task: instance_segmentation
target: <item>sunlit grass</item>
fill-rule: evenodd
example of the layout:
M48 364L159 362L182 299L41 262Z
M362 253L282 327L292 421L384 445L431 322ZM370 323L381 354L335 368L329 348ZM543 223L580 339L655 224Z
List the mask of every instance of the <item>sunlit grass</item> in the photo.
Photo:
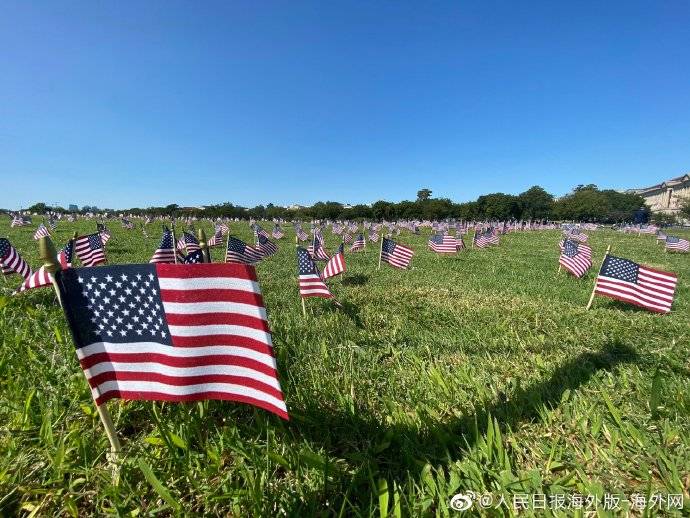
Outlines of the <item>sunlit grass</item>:
M106 457L108 446L75 354L67 325L50 289L37 290L14 298L8 294L20 282L13 277L0 299L0 514L153 514L288 515L453 514L448 500L463 489L509 497L514 494L685 493L686 514L690 509L690 256L665 253L650 235L639 237L606 231L590 232L596 270L608 243L615 254L679 274L680 280L672 314L659 316L601 297L585 312L595 273L578 280L557 271L558 231L508 234L497 249L463 251L456 257L438 257L426 250L426 237L403 232L399 240L416 248L412 271L376 270L378 245L369 245L364 253L346 255L348 272L330 284L343 309L321 300L308 300L308 317L303 319L298 293L292 231L280 243L280 252L257 267L270 319L280 377L292 421L287 423L259 409L225 402L174 404L117 401L108 404L124 446L120 484L114 487ZM147 262L158 243L160 223L151 225L148 239L138 230L125 232L115 221L107 253L111 263ZM9 229L9 219L2 217L0 229L35 267L40 263L31 228ZM60 223L55 242L61 247L75 229L93 232L93 222ZM248 241L252 238L247 223L234 223L231 231ZM217 261L224 255L221 248L211 252ZM331 250L337 239L327 231Z

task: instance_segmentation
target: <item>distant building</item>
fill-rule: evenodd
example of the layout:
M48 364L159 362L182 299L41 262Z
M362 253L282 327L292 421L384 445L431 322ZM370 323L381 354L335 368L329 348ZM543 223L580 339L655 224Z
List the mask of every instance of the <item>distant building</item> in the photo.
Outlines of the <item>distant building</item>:
M306 207L297 204L293 204L286 207L285 208L289 210L299 210L304 208Z
M634 189L629 189L624 192L637 194L643 197L647 205L653 213L663 213L673 215L678 215L683 201L690 199L690 174L686 174L649 187Z
M77 212L79 211L79 207L77 205L73 204L69 204L68 208L69 212Z

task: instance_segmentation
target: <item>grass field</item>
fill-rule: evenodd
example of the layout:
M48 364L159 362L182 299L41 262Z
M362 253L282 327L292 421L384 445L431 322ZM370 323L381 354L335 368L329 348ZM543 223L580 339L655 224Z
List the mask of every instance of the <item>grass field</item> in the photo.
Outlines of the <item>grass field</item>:
M497 249L463 251L456 257L437 257L426 249L426 237L403 232L399 240L416 248L412 271L376 270L378 244L346 257L348 269L345 279L332 282L332 291L343 303L343 311L322 300L307 300L308 317L303 319L297 287L293 233L289 230L278 254L257 266L269 316L282 386L291 418L289 423L249 406L218 401L190 404L112 401L109 406L124 448L119 486L113 486L106 455L109 448L76 357L69 330L52 290L44 289L13 298L8 294L20 282L14 276L0 298L0 514L80 515L111 513L126 516L162 514L298 516L319 515L455 515L448 503L454 494L468 490L494 496L494 507L502 494L507 504L480 512L487 515L514 514L513 500L523 494L546 494L547 510L559 495L567 495L564 510L526 512L577 515L577 495L622 495L684 494L684 510L652 509L648 514L690 514L690 255L666 254L651 236L624 235L610 231L590 232L596 270L608 243L615 254L679 274L680 281L672 314L661 316L601 297L585 312L595 273L578 280L557 271L559 231L508 234ZM160 239L159 224L150 225L150 239L112 223L107 253L110 263L147 262ZM1 217L0 229L35 267L40 263L32 228L10 229L8 217ZM75 229L93 232L94 222L60 223L55 242L61 247ZM248 241L251 235L247 223L233 223L232 232ZM625 514L632 501L621 501L615 514ZM216 248L211 254L219 261L224 253ZM327 231L331 250L337 239Z

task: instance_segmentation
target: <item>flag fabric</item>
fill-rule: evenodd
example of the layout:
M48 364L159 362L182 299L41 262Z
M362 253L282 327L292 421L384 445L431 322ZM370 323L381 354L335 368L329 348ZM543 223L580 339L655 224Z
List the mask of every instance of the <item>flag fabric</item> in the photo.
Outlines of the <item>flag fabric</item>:
M673 236L666 236L665 246L666 250L670 250L678 252L687 252L690 250L689 241L685 239L680 238Z
M257 234L257 243L255 248L261 252L265 256L269 256L273 255L277 253L278 249L277 245L272 242L266 237L262 234Z
M342 239L344 243L349 244L353 242L353 237L350 233L346 232L345 231L342 235Z
M95 266L106 262L105 250L104 249L100 232L88 235L79 237L75 240L74 246L77 256L84 266Z
M429 239L428 244L431 250L437 253L457 253L458 244L456 239L454 236L448 235L436 234Z
M366 245L364 237L364 235L360 233L355 240L354 240L350 249L351 252L359 251L364 249Z
M29 278L32 272L31 268L29 266L19 253L10 243L6 238L0 238L0 262L2 265L2 274L7 275L17 273L25 279Z
M198 264L206 262L204 256L203 251L200 249L193 251L186 255L183 255L181 259L181 264Z
M589 246L567 239L560 243L561 253L559 259L559 264L574 276L580 278L587 273L592 264L592 258L591 249Z
M280 227L280 226L276 224L273 229L271 234L273 238L278 240L283 238L284 237L284 233Z
M308 238L308 236L301 227L297 226L295 228L296 234L299 240L302 241L306 241Z
M323 280L316 265L308 251L301 247L297 247L297 254L298 274L300 297L312 297L333 298L333 296Z
M42 237L49 237L50 233L47 227L42 223L41 223L34 234L33 238L36 240L40 239Z
M31 289L44 287L48 286L52 286L53 281L53 277L46 269L44 265L31 274L14 293L15 294L26 291Z
M676 274L653 269L626 259L608 255L605 259L596 280L594 293L633 304L654 312L668 313L671 309L677 283L677 278Z
M315 237L311 245L308 246L307 249L313 259L317 260L321 260L328 261L330 257L323 247L322 241L321 241Z
M209 239L208 238L207 245L209 247L213 247L218 246L222 244L223 237L223 233L220 227L216 226L215 229L214 235Z
M177 249L186 251L186 253L190 253L199 250L200 246L199 242L196 237L192 234L186 231L184 231L182 236L178 240L177 245Z
M377 242L379 238L379 235L377 231L373 230L369 232L369 240L372 242Z
M412 249L397 243L393 240L384 237L382 243L381 256L381 260L397 268L406 269L409 265L414 254Z
M105 246L110 239L111 238L111 234L110 232L105 225L101 223L97 223L97 232L99 233L101 240L102 244Z
M232 263L253 264L260 261L264 256L262 252L236 238L231 236L228 240L225 261L227 263Z
M100 405L113 398L183 402L212 399L242 402L264 409L288 420L288 415L277 375L270 331L254 267L244 265L214 264L191 265L147 264L74 269L58 272L57 280L79 360L89 383L95 403Z
M148 263L175 263L177 251L175 250L172 232L167 228L164 228L162 237L159 246Z
M344 245L342 242L339 247L338 252L330 258L323 270L323 278L326 279L333 277L336 275L340 274L346 270L344 255Z
M270 237L268 233L258 224L255 223L253 227L255 235L258 236L262 236L266 238Z
M64 269L71 268L72 266L74 247L74 240L69 240L65 246L58 252L57 257L58 262L63 270Z
M476 230L473 239L475 247L476 246L479 248L484 248L490 245L489 239L488 238L487 231Z

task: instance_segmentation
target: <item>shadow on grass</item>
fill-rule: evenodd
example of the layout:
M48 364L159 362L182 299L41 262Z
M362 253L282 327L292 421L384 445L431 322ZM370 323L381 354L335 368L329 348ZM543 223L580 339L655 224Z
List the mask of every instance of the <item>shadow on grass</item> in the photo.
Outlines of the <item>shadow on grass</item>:
M367 283L369 279L368 275L357 274L353 275L345 276L342 281L342 285L347 286L359 286L363 285Z
M406 425L387 425L366 414L335 410L321 406L317 400L301 414L294 413L291 425L298 435L322 447L335 457L345 459L362 467L349 482L349 487L361 485L366 495L372 475L383 476L403 486L418 473L424 464L446 464L462 459L462 449L471 448L486 432L489 416L495 419L503 430L536 420L542 407L552 409L558 407L566 390L573 391L587 383L597 372L614 370L619 364L635 362L640 358L633 349L620 343L614 342L605 345L599 352L582 354L558 367L548 379L508 393L499 393L498 400L458 417L440 418L426 414L420 409L418 414L423 423L419 428ZM360 504L362 496L366 502L369 497L360 495Z

